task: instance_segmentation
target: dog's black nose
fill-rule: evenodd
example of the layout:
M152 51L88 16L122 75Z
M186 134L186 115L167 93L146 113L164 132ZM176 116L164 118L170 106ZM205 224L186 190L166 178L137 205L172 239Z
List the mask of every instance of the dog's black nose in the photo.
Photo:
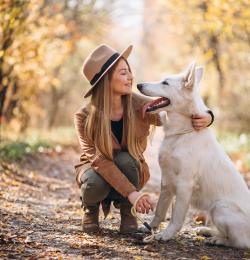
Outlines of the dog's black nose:
M143 86L143 84L137 84L137 87L139 91L141 91Z

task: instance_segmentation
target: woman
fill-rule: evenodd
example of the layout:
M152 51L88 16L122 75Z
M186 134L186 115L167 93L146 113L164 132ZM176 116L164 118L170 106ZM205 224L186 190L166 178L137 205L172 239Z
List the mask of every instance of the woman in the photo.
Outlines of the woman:
M76 112L74 119L76 129L82 152L80 162L75 167L77 175L77 181L81 190L81 198L84 211L82 222L83 231L89 233L96 232L100 229L98 220L100 203L102 203L105 215L108 213L110 202L113 201L115 206L120 208L121 221L120 228L120 233L130 233L137 230L137 221L131 214L130 210L136 199L141 195L140 191L149 178L149 170L147 164L144 159L143 153L146 148L149 131L151 125L160 126L162 123L159 115L147 113L142 115L143 108L151 99L136 94L132 92L133 77L127 59L132 49L131 45L120 54L106 45L99 45L86 59L83 66L83 74L90 83L91 87L84 97L92 96L89 104ZM206 117L197 115L192 120L195 129L201 129L211 124L214 119L210 111ZM136 206L137 213L148 213L154 206L148 195L142 197L138 202Z

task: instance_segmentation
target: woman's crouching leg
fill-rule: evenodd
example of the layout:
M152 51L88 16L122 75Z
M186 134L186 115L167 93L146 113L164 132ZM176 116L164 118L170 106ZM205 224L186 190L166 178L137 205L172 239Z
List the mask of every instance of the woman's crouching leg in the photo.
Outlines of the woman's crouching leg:
M82 230L87 233L93 233L98 232L99 228L99 208L100 202L106 198L110 191L110 185L92 169L88 169L90 170L85 171L81 177L81 195L82 205L84 213L82 220Z
M138 161L131 156L128 152L124 151L119 151L121 152L116 153L114 157L114 161L116 165L120 170L137 189L139 186L139 166L140 168ZM120 194L112 188L111 189L109 196L109 197L115 200L124 200L124 199L121 194Z
M120 213L121 217L120 230L121 233L133 233L137 231L138 227L137 221L135 217L131 214L131 208L132 206L128 199L123 198L119 193L112 189L109 196L111 196L114 200L118 200L120 205ZM121 171L136 188L140 187L139 186L139 164L128 152L122 151L116 154L114 158L114 161L117 166Z
M128 153L129 152L123 151L119 151L114 157L114 161L117 166L121 171L135 187L138 187L139 185L139 162Z
M92 169L87 169L81 177L81 183L82 181L81 188L81 193L82 205L84 206L88 206L95 205L100 202L104 200L108 195L111 189L110 185L97 173Z

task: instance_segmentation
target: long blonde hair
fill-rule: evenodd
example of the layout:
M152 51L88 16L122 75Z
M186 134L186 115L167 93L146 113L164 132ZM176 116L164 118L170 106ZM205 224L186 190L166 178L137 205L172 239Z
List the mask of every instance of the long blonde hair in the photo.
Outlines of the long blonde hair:
M112 130L111 129L110 119L111 107L112 93L111 89L109 85L110 80L118 62L117 62L105 76L98 82L96 87L93 90L90 104L90 108L88 117L86 123L85 128L87 136L93 143L95 146L97 153L102 154L108 159L113 160ZM138 139L136 135L135 122L135 114L132 103L132 94L122 95L123 113L123 122L125 131L123 131L127 145L128 151L136 160L140 159L143 150ZM124 58L129 68L129 71L132 72L128 63Z

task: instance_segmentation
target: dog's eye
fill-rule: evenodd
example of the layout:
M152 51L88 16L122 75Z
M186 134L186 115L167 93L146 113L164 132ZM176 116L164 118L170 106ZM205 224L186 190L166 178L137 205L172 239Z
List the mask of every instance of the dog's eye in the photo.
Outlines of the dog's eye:
M167 81L163 81L162 84L166 85L170 85L169 84Z

